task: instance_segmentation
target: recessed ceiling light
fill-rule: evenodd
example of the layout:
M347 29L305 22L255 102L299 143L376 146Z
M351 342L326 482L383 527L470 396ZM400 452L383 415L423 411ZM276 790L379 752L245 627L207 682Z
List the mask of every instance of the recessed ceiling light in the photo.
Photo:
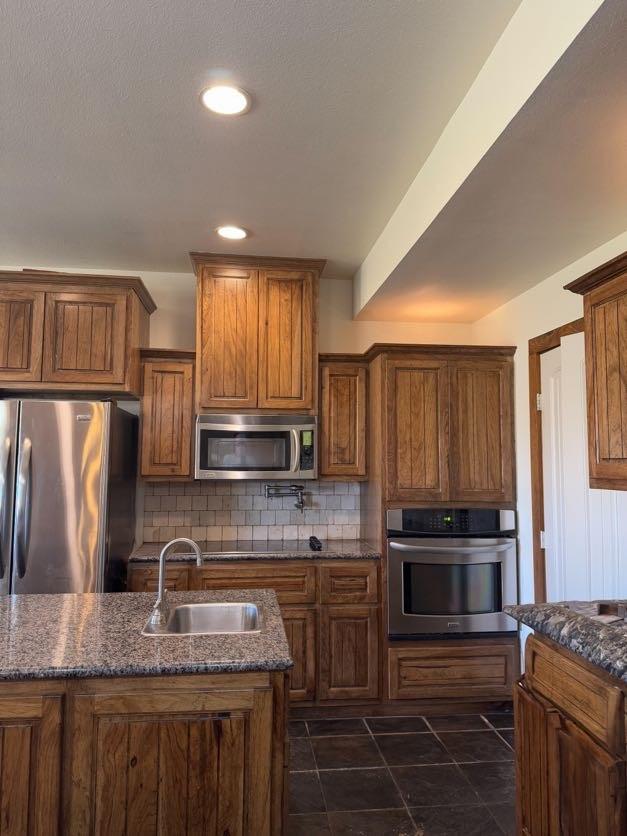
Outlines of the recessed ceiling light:
M250 106L250 98L245 91L237 87L229 85L215 85L206 89L202 94L202 102L209 110L222 115L237 115L246 112Z
M216 231L221 237L233 240L240 240L246 238L248 234L246 230L240 227L229 225L225 225L217 228Z

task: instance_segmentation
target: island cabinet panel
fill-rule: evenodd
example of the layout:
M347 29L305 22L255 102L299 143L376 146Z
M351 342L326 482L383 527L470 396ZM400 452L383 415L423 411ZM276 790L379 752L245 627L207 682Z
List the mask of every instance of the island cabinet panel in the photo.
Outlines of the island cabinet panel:
M516 771L518 831L523 836L549 836L549 799L550 787L548 765L548 720L550 711L547 703L529 693L521 682L514 688L514 706L516 714Z
M324 363L320 365L321 387L320 445L320 476L341 479L362 480L367 477L366 464L366 393L367 370L365 366L337 363Z
M0 381L40 381L42 369L42 347L41 336L43 332L44 314L44 293L40 291L31 291L23 287L6 285L0 288Z
M29 833L38 836L59 833L62 720L62 698L58 696L35 695L31 696L24 694L0 698L0 834L10 836Z
M379 646L379 614L377 606L325 606L321 608L319 696L321 700L364 699L375 699L379 693L379 668L378 664Z
M315 317L314 306L314 273L309 271L281 270L261 270L259 278L259 377L258 406L262 408L297 409L309 409L313 407L314 374L313 335Z
M145 477L191 477L191 430L193 410L193 362L173 360L151 360L143 363L143 394L141 406L141 475Z
M449 485L448 466L448 367L445 361L409 357L389 360L387 364L387 434L388 500L442 500L448 498Z
M289 696L291 701L312 701L316 697L316 609L311 607L282 606L281 611L290 651L294 664L289 676Z
M259 301L258 296L258 270L245 268L204 266L198 284L198 298L199 321L197 326L200 357L197 382L199 407L232 409L257 407Z
M104 836L144 834L192 835L200 834L241 836L272 833L271 811L273 734L273 693L271 688L247 688L234 676L228 690L204 690L200 684L194 691L160 689L156 679L139 691L72 695L69 710L68 796L66 800L66 833Z
M479 500L510 503L514 500L514 455L512 397L512 363L479 360L450 363L450 455L451 477L450 496L452 500L469 501Z
M42 379L46 382L66 382L78 383L82 381L94 384L123 384L125 375L127 316L127 294L123 292L99 293L89 293L47 292L44 337L43 372Z

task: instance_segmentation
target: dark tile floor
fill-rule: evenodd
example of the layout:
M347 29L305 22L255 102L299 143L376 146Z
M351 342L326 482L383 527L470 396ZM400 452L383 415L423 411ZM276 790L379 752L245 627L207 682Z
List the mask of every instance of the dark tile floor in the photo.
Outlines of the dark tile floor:
M400 717L355 719L295 720L290 722L290 787L288 836L501 836L515 833L514 812L513 717L510 711L481 715L462 715L442 717Z

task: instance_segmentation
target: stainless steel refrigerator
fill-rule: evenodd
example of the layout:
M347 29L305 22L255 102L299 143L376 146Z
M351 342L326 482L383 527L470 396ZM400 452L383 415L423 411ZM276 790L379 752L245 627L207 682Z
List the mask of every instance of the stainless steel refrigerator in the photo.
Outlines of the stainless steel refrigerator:
M67 400L22 399L0 401L0 594L23 593L98 592L124 589L127 559L134 543L137 443L137 418L110 402Z

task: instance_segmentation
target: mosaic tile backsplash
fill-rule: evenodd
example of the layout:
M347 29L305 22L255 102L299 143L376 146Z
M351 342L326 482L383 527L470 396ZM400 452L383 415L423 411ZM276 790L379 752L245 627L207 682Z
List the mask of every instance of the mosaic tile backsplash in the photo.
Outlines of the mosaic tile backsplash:
M303 512L294 508L295 497L265 498L263 481L196 481L191 483L163 482L145 484L143 532L143 542L162 542L182 535L198 540L290 540L305 539L312 535L324 540L358 539L360 535L360 483L320 481L303 481L305 489L305 508ZM288 481L271 484L292 484Z

